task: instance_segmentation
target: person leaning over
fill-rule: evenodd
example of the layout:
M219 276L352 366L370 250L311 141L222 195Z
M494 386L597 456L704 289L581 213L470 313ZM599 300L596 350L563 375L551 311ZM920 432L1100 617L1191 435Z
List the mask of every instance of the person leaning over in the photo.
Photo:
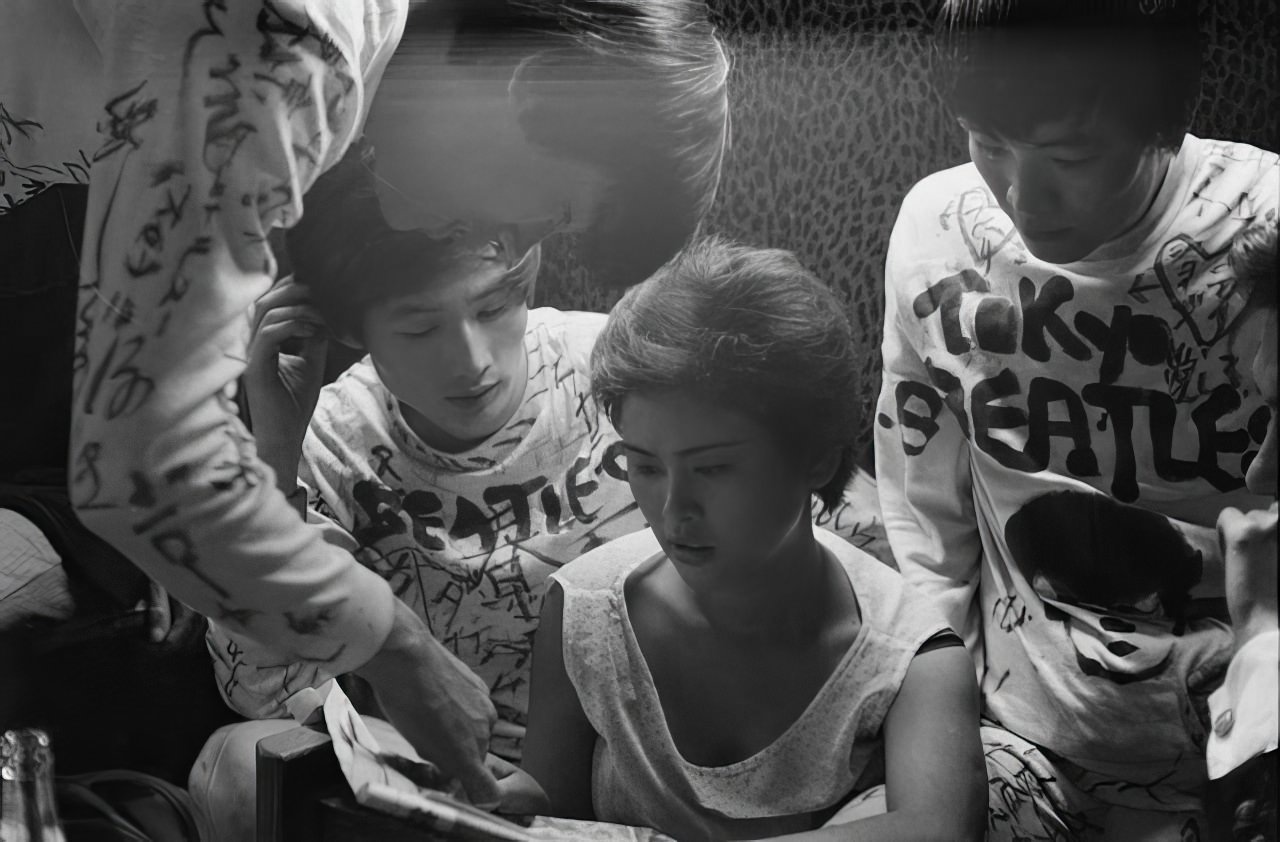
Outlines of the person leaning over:
M228 388L244 367L248 308L270 286L276 265L267 234L298 222L307 190L363 133L379 148L379 190L392 226L504 242L515 256L556 230L585 234L588 256L623 256L612 268L615 282L638 280L670 256L694 228L714 195L726 126L726 59L700 4L688 1L407 4L403 2L107 3L41 2L5 3L0 14L0 97L6 121L3 167L11 213L50 182L89 183L77 326L69 482L77 516L182 601L218 622L259 659L321 661L331 672L357 671L371 682L385 711L417 748L462 780L475 801L493 804L496 783L481 764L494 712L482 684L453 660L381 579L305 524L280 493L234 410ZM655 188L644 201L619 200L648 177ZM636 235L650 220L659 235L649 239Z

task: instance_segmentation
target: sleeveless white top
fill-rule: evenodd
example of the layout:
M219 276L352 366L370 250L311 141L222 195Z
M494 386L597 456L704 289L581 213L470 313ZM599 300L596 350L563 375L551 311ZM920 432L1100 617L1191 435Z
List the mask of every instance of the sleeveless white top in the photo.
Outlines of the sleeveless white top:
M686 842L700 839L753 836L806 829L809 819L797 817L836 805L853 791L880 782L861 778L881 775L882 723L904 679L910 661L927 638L949 628L927 599L910 590L898 573L839 538L816 529L817 540L840 561L848 575L863 615L856 639L802 715L777 740L749 758L725 766L705 767L687 762L676 750L648 667L631 626L623 593L628 575L662 553L650 529L612 541L580 557L552 575L564 590L563 643L565 667L586 715L598 735L594 756L592 790L597 820L652 827Z

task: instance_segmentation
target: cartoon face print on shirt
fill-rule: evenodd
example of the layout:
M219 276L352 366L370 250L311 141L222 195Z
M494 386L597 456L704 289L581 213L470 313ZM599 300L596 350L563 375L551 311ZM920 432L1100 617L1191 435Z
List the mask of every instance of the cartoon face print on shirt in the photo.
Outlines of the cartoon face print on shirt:
M1156 625L1179 634L1185 623L1192 590L1201 581L1205 565L1203 555L1165 516L1091 492L1062 489L1032 498L1005 522L1005 540L1016 566L1044 602L1046 619L1067 623L1081 671L1123 683L1153 676L1163 669L1167 640L1157 650L1143 651L1149 631ZM1078 613L1070 610L1075 607L1086 609Z
M1093 607L1099 611L1180 620L1183 614L1192 588L1201 580L1203 557L1164 516L1096 493L1062 489L1035 497L1012 515L1005 524L1005 539L1022 573L1043 597Z

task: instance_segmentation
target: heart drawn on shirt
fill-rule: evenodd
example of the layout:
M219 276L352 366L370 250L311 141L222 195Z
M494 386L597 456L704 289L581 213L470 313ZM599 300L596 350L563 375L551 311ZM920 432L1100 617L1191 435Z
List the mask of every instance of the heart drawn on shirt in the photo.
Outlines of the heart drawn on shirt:
M1185 325L1198 345L1204 348L1214 345L1224 336L1231 321L1232 310L1229 306L1235 286L1234 277L1228 273L1218 273L1212 264L1224 261L1231 242L1219 250L1210 252L1199 242L1184 234L1178 234L1161 245L1156 254L1153 269L1168 300L1180 317L1180 323L1172 326L1175 330Z
M1007 215L1002 211L992 195L987 189L975 187L961 193L954 206L954 211L962 238L975 263L985 263L989 270L991 261L1017 233Z

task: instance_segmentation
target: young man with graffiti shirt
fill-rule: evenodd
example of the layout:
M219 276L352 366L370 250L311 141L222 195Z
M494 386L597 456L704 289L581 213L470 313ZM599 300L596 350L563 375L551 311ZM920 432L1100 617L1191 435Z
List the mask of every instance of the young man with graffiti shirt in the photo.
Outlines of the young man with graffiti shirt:
M618 437L589 394L589 355L605 315L528 307L539 268L540 246L513 261L498 241L475 248L402 231L363 251L333 233L355 228L371 209L358 184L345 198L326 194L288 235L295 277L282 279L258 302L245 382L250 417L261 456L274 469L278 487L338 544L379 575L458 660L483 680L499 715L489 750L519 763L524 732L532 642L548 575L589 548L644 527L630 491ZM252 759L259 738L290 726L287 699L332 677L312 661L261 667L212 621L208 640L223 696L234 709L251 718L275 720L223 728L205 747L209 777L197 762L191 789L221 838L251 836L250 829L232 830L253 792ZM369 352L322 390L328 335ZM323 191L345 175L339 171L317 183ZM368 171L356 170L356 182L369 180Z
M972 163L929 176L908 193L893 233L887 263L883 385L877 412L877 472L887 531L904 575L937 598L977 659L986 715L1008 731L987 731L988 772L1008 780L1006 803L992 805L992 837L1055 838L1174 838L1203 824L1207 696L1220 681L1232 648L1222 611L1223 577L1212 528L1223 507L1260 508L1271 502L1244 489L1244 471L1264 437L1269 411L1257 394L1241 387L1241 358L1225 338L1245 299L1225 261L1233 236L1252 221L1276 214L1277 156L1243 144L1203 140L1187 134L1200 83L1194 8L1182 2L1109 4L957 2L946 3L940 22L937 83L968 135Z

